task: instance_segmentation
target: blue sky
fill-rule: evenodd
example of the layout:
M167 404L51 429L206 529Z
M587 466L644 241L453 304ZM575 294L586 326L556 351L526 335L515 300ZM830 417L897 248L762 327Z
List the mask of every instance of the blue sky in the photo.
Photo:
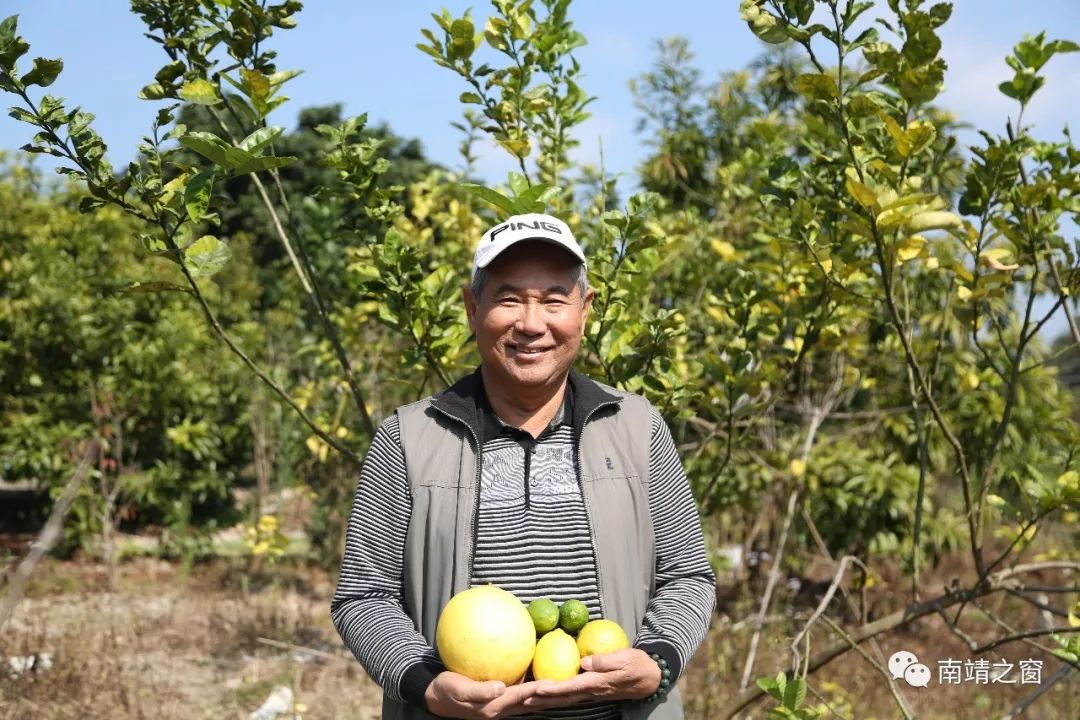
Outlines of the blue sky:
M292 128L299 108L341 101L348 115L367 112L373 122L386 121L397 134L421 139L429 158L453 168L461 165L456 149L460 135L449 126L462 112L457 97L466 88L461 80L413 47L421 40L419 28L435 26L429 15L444 6L458 15L470 6L479 26L491 9L485 2L307 0L296 29L278 34L273 41L280 68L306 71L286 86L290 101L270 120ZM714 81L722 71L744 68L763 48L738 16L738 0L625 0L618 2L575 0L570 16L590 43L576 53L586 73L581 85L598 99L590 106L593 116L581 129L579 159L598 162L601 136L607 173L630 176L646 149L634 129L638 115L627 83L650 67L656 39L678 35L688 37L704 82ZM166 60L159 47L142 36L143 28L123 0L0 0L0 16L19 14L19 31L31 44L31 56L63 57L66 70L49 91L94 113L115 165L131 159L139 139L148 129L157 104L138 100L136 94ZM973 126L1000 131L1007 117L1015 117L1017 105L999 93L996 85L1012 75L1003 58L1024 35L1046 30L1050 38L1062 37L1080 42L1080 1L1068 0L955 0L953 17L942 30L943 54L949 65L942 105ZM1032 102L1024 117L1040 137L1057 140L1065 123L1079 124L1074 89L1080 74L1080 53L1056 57L1045 69L1050 79ZM476 173L489 182L501 182L511 164L499 150L483 147ZM30 140L31 127L0 114L0 148L15 148ZM1063 315L1046 327L1050 337L1065 329ZM969 131L961 139L976 143L977 136ZM633 184L628 176L620 184L624 189Z

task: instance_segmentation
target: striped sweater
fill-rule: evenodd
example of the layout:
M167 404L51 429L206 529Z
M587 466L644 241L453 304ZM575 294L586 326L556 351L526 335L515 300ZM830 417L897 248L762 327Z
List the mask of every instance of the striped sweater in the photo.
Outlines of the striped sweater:
M481 493L471 580L475 584L494 583L525 601L547 596L557 603L572 597L584 601L593 618L600 616L597 576L587 518L574 463L572 416L566 404L546 431L535 439L523 431L504 425L484 406L481 457ZM331 604L332 619L347 646L389 697L423 703L423 689L401 682L408 669L419 663L441 668L438 657L403 610L401 598L404 546L412 506L396 415L382 422L363 464L351 514L337 590ZM704 637L713 605L714 577L706 559L696 508L667 427L655 408L652 412L649 505L656 541L656 590L638 634L637 644L670 649L664 654L676 678ZM547 711L541 717L595 719L617 717L617 706L601 703Z

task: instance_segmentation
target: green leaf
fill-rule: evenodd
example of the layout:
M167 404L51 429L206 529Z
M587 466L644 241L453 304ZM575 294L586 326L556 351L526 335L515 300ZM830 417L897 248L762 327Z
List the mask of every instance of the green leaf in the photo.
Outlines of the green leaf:
M789 38L784 26L778 18L764 10L760 5L760 0L742 0L740 4L740 17L747 22L752 32L759 38L767 43L776 44L787 42Z
M250 173L259 172L274 168L282 167L293 163L297 159L294 157L263 156L259 157L253 157L246 161L236 166L233 170L234 175L241 175Z
M475 30L471 19L467 16L453 21L449 31L451 38L447 48L450 58L467 59L473 54L475 48Z
M174 97L173 91L167 88L160 83L155 82L145 86L138 92L137 98L145 100L157 100Z
M280 126L269 126L260 128L241 141L239 147L251 153L256 153L272 142L283 133L284 128Z
M806 682L800 678L793 678L788 682L784 692L784 698L783 703L786 708L793 711L799 708L804 701L807 691Z
M36 116L31 112L23 108L13 106L9 110L8 115L16 120L32 124L36 124Z
M517 172L510 172L508 175L508 184L514 196L519 196L526 192L529 188L530 184L526 177L522 174Z
M87 196L80 199L78 207L80 213L88 213L105 205L107 201L95 197Z
M213 168L198 173L188 180L184 190L184 205L189 218L194 222L199 222L205 215L210 203L215 175Z
M204 132L192 132L178 139L181 145L201 155L215 164L229 169L227 158L228 145L220 138L210 133Z
M217 165L231 171L236 171L241 174L238 169L256 159L252 154L242 149L230 146L217 136L206 132L191 132L178 139L182 145L206 158ZM242 172L250 172L253 170L245 170Z
M831 75L820 73L808 73L799 76L795 83L796 89L802 94L813 99L830 100L839 98L840 92L836 81Z
M459 101L466 104L472 104L483 105L483 100L477 93L471 92L463 92L459 97Z
M183 73L185 69L185 64L181 61L177 60L162 67L155 75L155 79L158 83L167 84L171 83L180 77Z
M193 277L197 279L211 276L223 268L230 258L231 253L228 245L212 235L206 235L201 237L189 246L185 251L185 261Z
M503 211L508 215L516 214L517 211L514 203L511 199L496 191L481 185L472 183L462 183L461 187L498 208Z
M215 86L207 80L202 78L198 78L185 83L178 92L180 98L193 104L210 106L219 104L222 100Z
M756 683L759 687L777 701L783 702L786 685L786 678L782 672L775 678L764 677L757 679Z
M15 33L17 29L17 15L10 15L0 22L0 45L12 41L15 37Z
M17 16L13 15L0 22L0 69L13 73L17 60L28 51L30 46L24 39L15 34L17 30Z
M39 57L34 59L33 64L33 68L19 80L26 86L36 85L42 87L47 87L53 83L63 69L63 63L62 59L51 60Z
M518 194L514 199L514 204L518 213L531 213L535 212L539 213L545 211L548 201L557 196L559 192L559 188L541 184L537 184L527 189L522 193Z

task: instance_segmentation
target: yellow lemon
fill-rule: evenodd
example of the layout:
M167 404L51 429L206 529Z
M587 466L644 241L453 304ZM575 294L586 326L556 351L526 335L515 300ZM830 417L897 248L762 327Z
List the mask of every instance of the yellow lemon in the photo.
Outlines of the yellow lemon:
M629 641L625 632L616 622L606 619L599 619L588 622L580 631L577 638L577 645L581 656L604 654L624 649L629 647Z
M524 604L511 593L492 585L472 587L453 596L441 612L436 629L436 643L441 659L448 669L478 681L499 680L510 686L522 678L531 661L536 643L536 632L531 617Z
M556 629L545 634L537 641L532 666L534 679L559 681L569 679L577 675L580 667L580 657L577 645L572 637L561 629Z

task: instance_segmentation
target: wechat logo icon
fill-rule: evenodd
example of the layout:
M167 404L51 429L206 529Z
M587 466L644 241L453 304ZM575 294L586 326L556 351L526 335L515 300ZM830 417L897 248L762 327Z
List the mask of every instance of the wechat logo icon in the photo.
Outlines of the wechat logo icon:
M904 679L912 687L924 688L928 686L931 676L931 671L929 667L919 662L917 657L912 652L900 650L894 653L888 660L888 667L893 679Z

